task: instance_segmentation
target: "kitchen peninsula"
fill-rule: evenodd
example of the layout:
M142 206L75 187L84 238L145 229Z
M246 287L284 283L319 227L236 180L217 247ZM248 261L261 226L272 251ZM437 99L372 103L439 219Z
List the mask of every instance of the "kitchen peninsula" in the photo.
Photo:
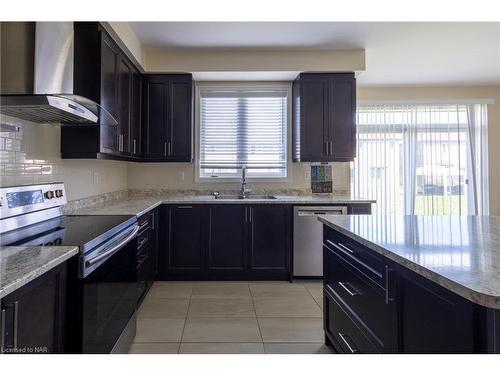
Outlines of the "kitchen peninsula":
M324 225L324 312L326 340L342 352L365 353L500 353L500 218L487 216L374 216L327 216L318 218Z

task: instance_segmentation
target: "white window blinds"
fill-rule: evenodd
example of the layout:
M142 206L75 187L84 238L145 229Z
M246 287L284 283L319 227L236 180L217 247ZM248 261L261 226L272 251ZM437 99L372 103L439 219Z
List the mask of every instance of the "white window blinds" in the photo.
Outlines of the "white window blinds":
M247 88L229 89L207 89L200 89L200 177L237 177L240 173L242 167L246 167L248 177L286 177L286 163L287 95L288 91L284 88L259 90Z

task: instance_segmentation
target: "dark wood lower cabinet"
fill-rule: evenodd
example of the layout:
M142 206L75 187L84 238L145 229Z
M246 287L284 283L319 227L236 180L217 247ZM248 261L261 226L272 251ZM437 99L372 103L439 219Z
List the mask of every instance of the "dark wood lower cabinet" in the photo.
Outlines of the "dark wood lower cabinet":
M279 280L288 280L291 276L292 229L291 206L285 205L249 205L220 204L216 205L190 205L164 206L160 219L164 230L160 230L159 267L159 279L166 280L256 280L260 279Z
M246 240L247 230L246 226L248 218L248 207L241 205L221 205L208 207L207 228L207 232L208 236L206 253L207 265L207 273L215 276L232 277L236 277L246 271L248 262L247 259L247 247Z
M66 263L63 263L5 297L1 300L2 328L3 335L0 339L4 344L2 349L3 353L62 353L64 349L66 288Z
M250 273L257 278L277 278L286 279L290 277L291 262L292 234L292 228L291 207L286 205L256 205L249 207L249 220L250 224L249 245L249 267Z
M500 353L500 310L491 309L476 304L384 257L356 241L346 242L346 237L325 225L324 230L324 316L325 342L334 346L337 351L343 353L422 353L426 354L443 353Z
M139 226L137 256L137 263L138 295L139 302L140 304L156 278L158 270L158 210L155 209L141 216L138 220Z
M160 251L160 278L165 279L199 279L205 269L203 235L203 207L195 205L177 205L163 207L163 223L161 233L162 239Z

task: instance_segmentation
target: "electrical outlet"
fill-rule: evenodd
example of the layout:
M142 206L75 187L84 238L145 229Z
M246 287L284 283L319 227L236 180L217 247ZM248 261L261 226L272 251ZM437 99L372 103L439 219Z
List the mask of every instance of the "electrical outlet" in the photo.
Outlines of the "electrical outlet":
M100 178L99 173L94 171L93 174L93 183L94 185L98 185L99 183Z
M310 170L306 170L305 172L304 170L304 179L305 181L309 181L311 178L310 174Z
M185 175L184 171L180 171L179 173L178 171L178 181L184 181L185 179Z

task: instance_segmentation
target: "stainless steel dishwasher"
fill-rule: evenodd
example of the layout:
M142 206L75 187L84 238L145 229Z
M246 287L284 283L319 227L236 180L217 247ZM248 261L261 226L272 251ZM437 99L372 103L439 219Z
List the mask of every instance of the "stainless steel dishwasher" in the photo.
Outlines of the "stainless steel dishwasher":
M293 257L294 261L293 276L304 277L320 277L323 275L322 252L322 245L323 239L322 224L316 219L320 215L347 215L347 206L294 206L294 241L293 245L294 249Z

